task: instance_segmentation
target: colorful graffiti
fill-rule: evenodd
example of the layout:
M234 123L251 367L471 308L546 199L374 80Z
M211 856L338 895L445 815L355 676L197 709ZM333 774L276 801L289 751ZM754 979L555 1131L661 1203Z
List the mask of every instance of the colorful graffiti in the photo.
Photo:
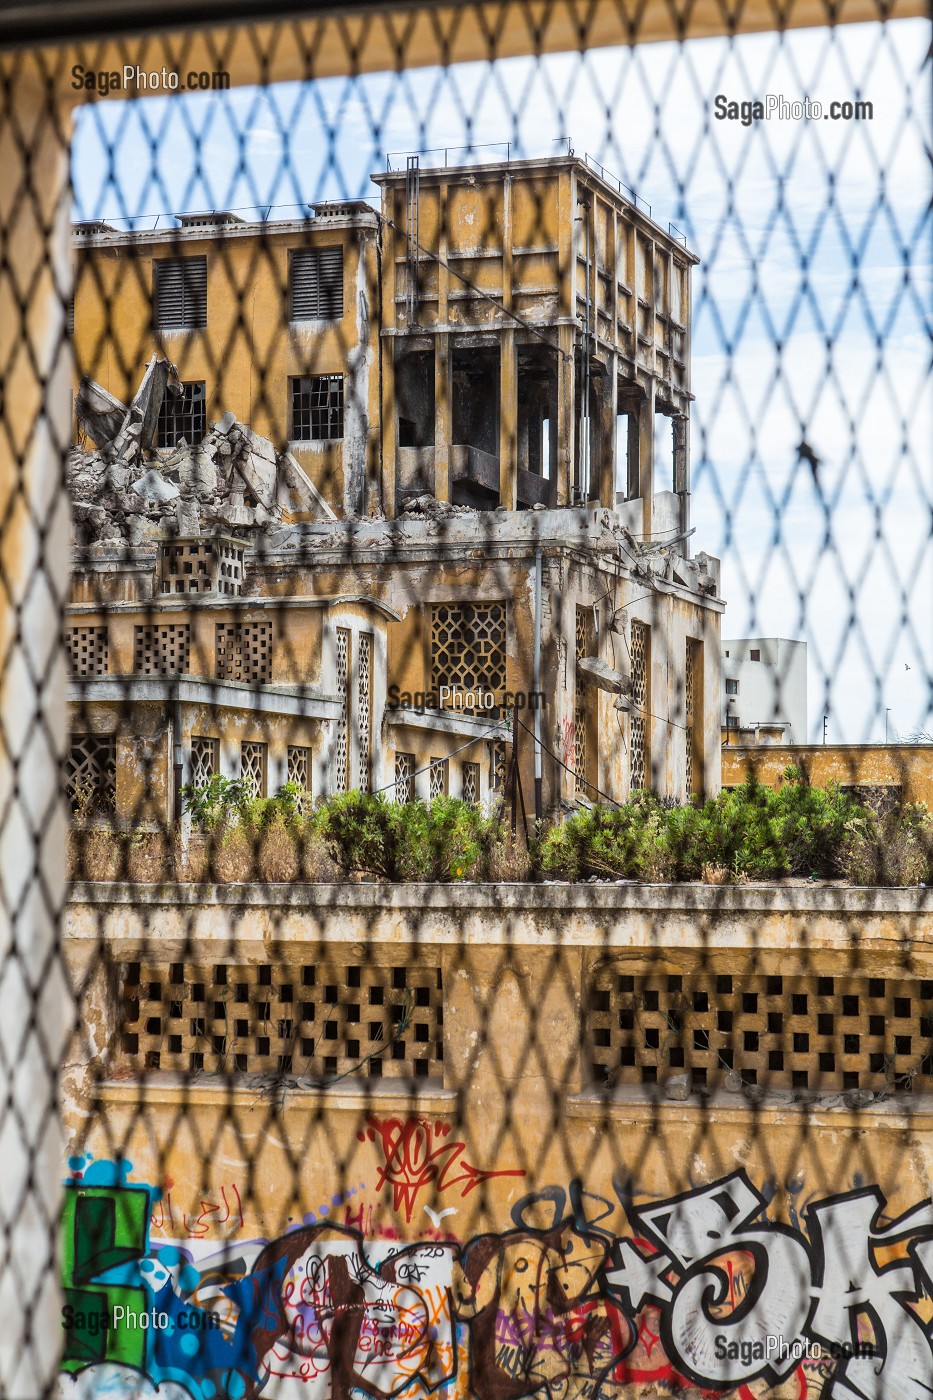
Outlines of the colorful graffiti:
M767 1200L742 1171L668 1199L625 1207L633 1232L619 1237L597 1222L608 1218L608 1199L572 1183L568 1196L557 1186L526 1196L513 1209L513 1227L461 1242L442 1235L416 1242L365 1238L358 1228L325 1220L297 1223L277 1239L203 1238L198 1215L176 1213L178 1244L152 1240L153 1222L166 1220L163 1192L129 1181L126 1169L72 1179L65 1194L65 1400L340 1400L422 1400L435 1393L447 1400L616 1400L650 1384L663 1394L728 1395L751 1400L784 1381L800 1400L930 1400L933 1390L933 1207L925 1201L889 1220L882 1191L872 1185L808 1202L795 1226L769 1220ZM433 1154L428 1140L413 1160L465 1194L476 1184L460 1153ZM415 1207L421 1186L396 1198L408 1219ZM206 1211L221 1236L230 1223L223 1207ZM526 1223L541 1205L553 1214L542 1228ZM394 1126L385 1140L388 1173L398 1138Z

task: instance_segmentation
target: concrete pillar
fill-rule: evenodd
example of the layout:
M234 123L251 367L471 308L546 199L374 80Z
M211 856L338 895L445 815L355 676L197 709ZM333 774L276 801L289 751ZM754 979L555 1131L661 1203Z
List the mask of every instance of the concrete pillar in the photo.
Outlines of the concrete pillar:
M500 493L500 503L510 510L517 509L517 362L514 331L510 329L502 332L500 339L500 407L499 430Z
M652 529L654 482L655 382L653 378L648 381L646 394L639 408L638 421L638 496L642 501L642 532L645 539L649 537Z
M0 240L7 272L0 283L0 364L6 366L0 437L0 503L4 524L0 544L0 652L4 659L0 687L0 1151L0 1238L0 1393L14 1400L49 1396L55 1388L62 1334L58 1243L64 1169L59 1124L57 1068L65 1058L73 1018L61 964L59 922L64 903L65 809L60 790L67 726L64 653L60 642L61 610L69 583L69 511L63 479L63 456L71 440L72 354L66 339L65 309L71 292L69 114L53 110L62 97L54 67L44 76L37 59L24 52L0 60Z
M689 529L689 498L690 492L688 418L683 413L673 417L673 441L674 489L680 499L680 528L685 531ZM688 546L686 541L682 547L686 555Z
M596 482L598 498L602 506L614 509L617 447L618 384L614 355L610 355L608 371L599 384L598 405L598 420L596 430Z
M570 325L561 325L558 332L560 356L558 366L558 379L556 429L557 453L557 473L555 506L566 506L571 499L573 487L575 454L575 366L573 354L574 340L574 327Z
M381 469L382 485L381 498L382 508L388 519L396 516L396 467L397 435L395 381L395 364L396 342L394 337L380 339L380 351L382 358L382 460Z
M445 332L435 336L434 347L434 397L435 401L434 436L434 494L438 501L450 501L450 484L449 473L450 447L452 436L452 408L449 337Z

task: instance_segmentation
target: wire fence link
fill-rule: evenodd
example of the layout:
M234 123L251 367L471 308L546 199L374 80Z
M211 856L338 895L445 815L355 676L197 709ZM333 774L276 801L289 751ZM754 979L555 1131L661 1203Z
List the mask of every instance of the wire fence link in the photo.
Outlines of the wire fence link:
M929 19L914 5L751 7L547 3L248 8L235 4L10 10L0 28L0 1396L106 1400L620 1400L630 1395L912 1400L933 1392L933 1220L929 1116L933 1083L933 484L931 480Z

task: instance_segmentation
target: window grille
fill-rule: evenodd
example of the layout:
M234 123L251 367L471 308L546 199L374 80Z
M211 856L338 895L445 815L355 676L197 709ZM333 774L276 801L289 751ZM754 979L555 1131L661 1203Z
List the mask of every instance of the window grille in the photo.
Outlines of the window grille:
M491 792L501 793L504 787L506 775L506 747L504 741L497 740L489 742L489 784Z
M101 675L108 673L109 661L108 628L104 626L70 627L66 636L69 669L70 675L79 676Z
M396 752L395 759L395 802L400 803L411 802L414 798L414 785L415 757L412 753Z
M177 396L166 394L161 405L157 427L157 447L162 448L175 448L182 437L189 446L202 442L206 429L206 386L204 381L185 383L181 385L182 392Z
M727 729L740 729L740 719L738 715L732 714L727 714L726 719L726 725Z
M337 246L325 248L302 248L290 250L289 256L290 320L296 322L319 319L338 320L344 315L344 280L343 247Z
M72 734L66 764L65 778L66 788L73 810L89 813L109 814L114 811L116 803L116 739L113 735Z
M430 761L429 776L429 801L448 794L448 782L449 764L447 759L432 757Z
M272 677L272 654L273 634L271 622L220 623L215 625L216 679L253 684L270 684Z
M191 784L195 787L205 787L219 771L219 741L216 737L192 736L191 743Z
M176 676L188 673L190 653L190 623L161 623L134 626L134 674Z
M345 628L336 628L336 680L337 694L341 702L341 713L336 723L336 729L334 759L334 783L336 792L347 791L349 776L349 735L350 717L349 713L350 691L349 687L350 665L350 630Z
M306 746L288 745L287 752L287 782L297 786L301 794L307 796L311 794L311 750Z
M441 969L413 957L384 967L369 961L355 965L341 964L328 949L320 949L320 955L298 963L278 958L274 963L222 964L131 962L120 965L121 1032L119 1069L123 1076L154 1070L182 1073L194 1071L207 1075L280 1074L326 1081L355 1071L369 1078L441 1080L443 1073L443 982Z
M290 380L291 400L291 439L297 441L335 441L344 438L344 380L342 375L325 375L323 376L295 377Z
M206 256L157 259L153 262L155 329L165 331L198 330L207 326L207 265Z
M857 975L766 976L698 971L692 975L628 974L611 964L596 970L589 992L588 1035L594 1080L616 1086L656 1083L671 1073L689 1072L698 1093L722 1087L730 1075L789 1098L795 1093L833 1094L848 1090L916 1092L933 1088L933 982Z
M475 805L480 801L480 764L470 761L464 761L461 766L462 788L461 795L463 800Z
M431 690L439 697L441 686L468 696L477 692L491 692L497 700L506 687L506 631L507 609L505 603L475 603L459 602L434 605L431 610ZM457 704L456 709L475 714L477 705ZM454 708L452 696L447 705Z
M630 790L643 789L650 783L650 760L648 738L650 730L650 626L633 619L631 626L631 654L632 700L630 740Z
M241 746L240 776L251 796L255 798L265 797L267 793L266 775L267 769L267 746L264 742L244 741Z
M357 726L359 749L359 788L361 792L369 792L371 783L372 741L372 665L373 633L359 633L357 648Z

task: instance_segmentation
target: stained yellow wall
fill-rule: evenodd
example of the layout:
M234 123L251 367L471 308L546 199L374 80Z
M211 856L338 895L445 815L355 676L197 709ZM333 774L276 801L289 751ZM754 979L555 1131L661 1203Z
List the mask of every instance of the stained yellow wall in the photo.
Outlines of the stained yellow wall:
M767 744L755 746L724 746L722 750L722 781L725 786L737 786L752 772L767 786L776 786L781 782L785 769L792 765L803 769L814 786L824 786L829 784L875 786L900 785L904 801L912 803L924 803L933 809L933 744L903 745L831 745L796 746Z

